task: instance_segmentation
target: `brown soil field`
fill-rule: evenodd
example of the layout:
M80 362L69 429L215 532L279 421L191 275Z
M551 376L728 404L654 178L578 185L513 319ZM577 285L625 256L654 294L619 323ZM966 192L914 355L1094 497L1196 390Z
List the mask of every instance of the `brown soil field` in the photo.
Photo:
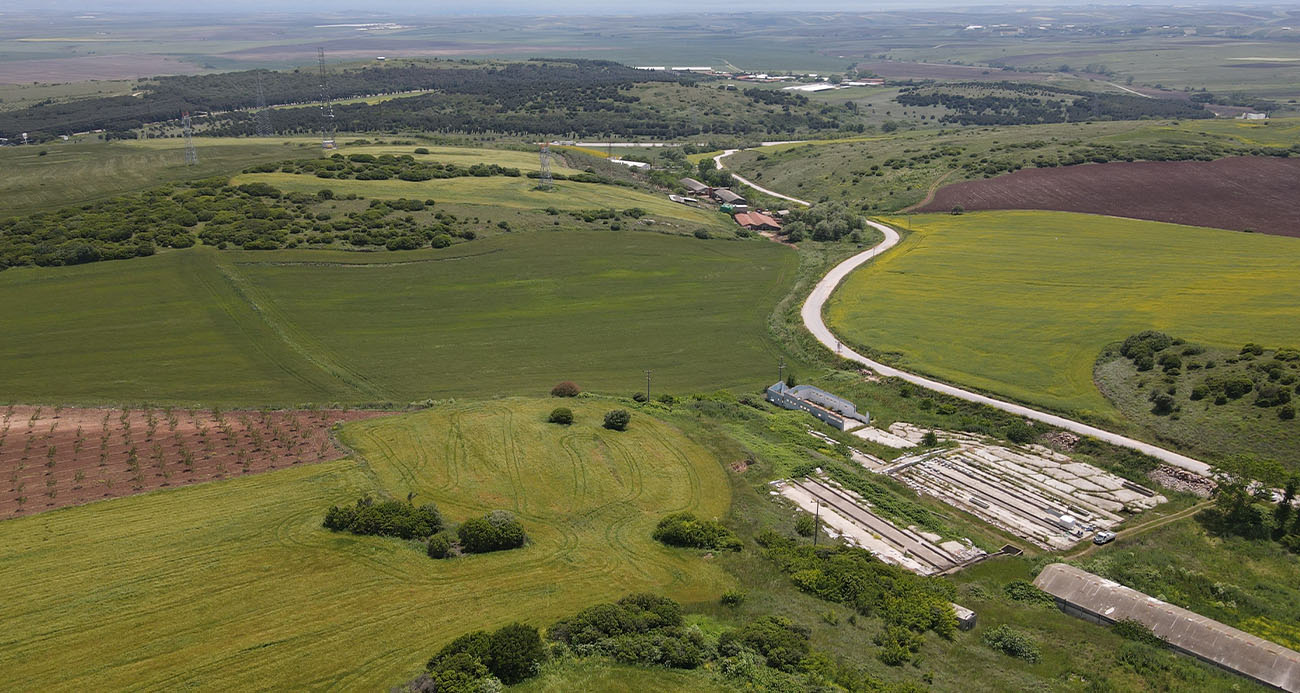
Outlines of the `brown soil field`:
M70 82L92 80L135 79L159 75L197 74L205 71L197 65L157 55L98 55L61 58L49 58L0 62L0 83L16 84L38 82Z
M329 430L336 423L376 417L386 412L349 410L221 411L170 409L115 409L9 406L0 410L0 519L164 488L180 486L343 457Z
M958 182L940 188L931 201L917 212L946 212L959 205L967 210L1033 209L1090 213L1191 225L1300 237L1300 158L1234 157L1208 162L1120 162L1040 169L1026 169L989 179Z

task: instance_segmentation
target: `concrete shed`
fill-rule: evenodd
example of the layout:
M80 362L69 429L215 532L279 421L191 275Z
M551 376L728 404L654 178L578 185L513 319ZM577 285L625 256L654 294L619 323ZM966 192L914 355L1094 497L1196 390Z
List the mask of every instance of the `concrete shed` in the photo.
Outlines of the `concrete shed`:
M1126 619L1140 622L1166 641L1171 649L1190 655L1278 690L1300 693L1300 653L1168 603L1065 563L1047 565L1034 581L1035 585L1053 596L1059 608L1071 615L1096 623L1107 625Z
M710 187L695 179L687 177L679 180L680 184L693 194L700 195L709 195L711 191Z
M720 203L746 205L748 201L740 195L730 190L723 188L714 190L713 195Z

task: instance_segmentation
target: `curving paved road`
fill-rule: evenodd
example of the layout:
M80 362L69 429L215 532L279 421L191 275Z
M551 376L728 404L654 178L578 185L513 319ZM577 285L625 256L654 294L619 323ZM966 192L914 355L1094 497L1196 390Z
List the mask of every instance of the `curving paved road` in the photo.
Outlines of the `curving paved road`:
M867 220L869 224L884 234L884 240L875 246L840 263L818 282L801 308L801 315L805 326L821 343L841 356L864 365L885 376L896 377L916 385L961 399L979 403L1079 434L1093 437L1118 446L1136 450L1170 464L1203 476L1210 476L1211 466L1195 459L1157 446L1059 416L969 391L907 372L872 360L843 345L825 324L822 315L824 305L836 288L848 274L898 244L900 237L897 231L883 224ZM763 188L733 173L733 178L761 192L807 206L811 203ZM740 150L729 149L713 158L717 169L723 169L722 159Z
M893 247L901 240L898 232L883 224L868 220L869 225L884 233L884 240L875 246L840 263L818 282L802 306L801 314L805 327L824 345L843 357L867 366L885 376L896 377L919 386L965 400L980 403L1011 413L1147 454L1170 464L1207 477L1210 473L1210 466L1197 460L1162 448L1056 415L1043 412L1021 405L999 400L900 370L872 360L843 345L824 323L822 315L824 305L835 289L849 273Z
M731 174L734 179L749 187L771 196L778 198L787 200L808 207L812 206L809 202L779 193L760 186L738 175L733 170ZM713 157L716 168L720 170L724 168L721 160L726 157L739 151L738 149L729 149L720 154ZM775 142L769 144L784 144L792 142ZM766 146L770 143L763 143Z

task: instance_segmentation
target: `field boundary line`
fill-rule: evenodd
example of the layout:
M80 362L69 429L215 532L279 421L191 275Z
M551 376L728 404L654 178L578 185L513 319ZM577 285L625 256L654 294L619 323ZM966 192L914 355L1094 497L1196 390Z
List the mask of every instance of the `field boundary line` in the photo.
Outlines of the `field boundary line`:
M936 195L939 188L952 174L956 172L956 169L950 169L935 181L931 183L923 200L900 210L900 213L909 213L929 205L933 200Z
M247 279L237 274L234 268L215 262L219 272L230 285L234 293L245 302L270 330L287 346L308 362L357 391L378 398L387 398L386 394L380 390L365 376L331 357L321 344L315 353L303 343L312 339L304 333L297 338L290 331L296 329L290 321L282 317L272 301L258 302L255 289Z

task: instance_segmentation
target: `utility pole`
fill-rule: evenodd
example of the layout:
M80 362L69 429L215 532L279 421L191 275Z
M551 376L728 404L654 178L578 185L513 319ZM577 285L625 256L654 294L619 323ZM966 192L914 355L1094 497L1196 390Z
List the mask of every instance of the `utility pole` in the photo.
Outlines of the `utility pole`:
M817 547L820 527L820 508L822 504L821 501L816 501L815 524L813 538L813 545Z
M326 78L325 54L322 46L318 51L321 99L321 141L323 150L336 150L336 145L334 136L336 127L332 105L329 95Z
M545 191L550 191L553 186L553 181L551 169L549 143L541 143L539 153L539 180L538 189Z
M644 371L646 379L646 401L649 402L651 394L651 375L653 371L648 369Z
M186 165L194 165L198 163L197 153L192 140L192 126L190 114L187 112L183 112L182 119L183 134L185 149L184 155Z
M784 383L784 375L785 365L783 357L779 360L779 368L778 383Z

